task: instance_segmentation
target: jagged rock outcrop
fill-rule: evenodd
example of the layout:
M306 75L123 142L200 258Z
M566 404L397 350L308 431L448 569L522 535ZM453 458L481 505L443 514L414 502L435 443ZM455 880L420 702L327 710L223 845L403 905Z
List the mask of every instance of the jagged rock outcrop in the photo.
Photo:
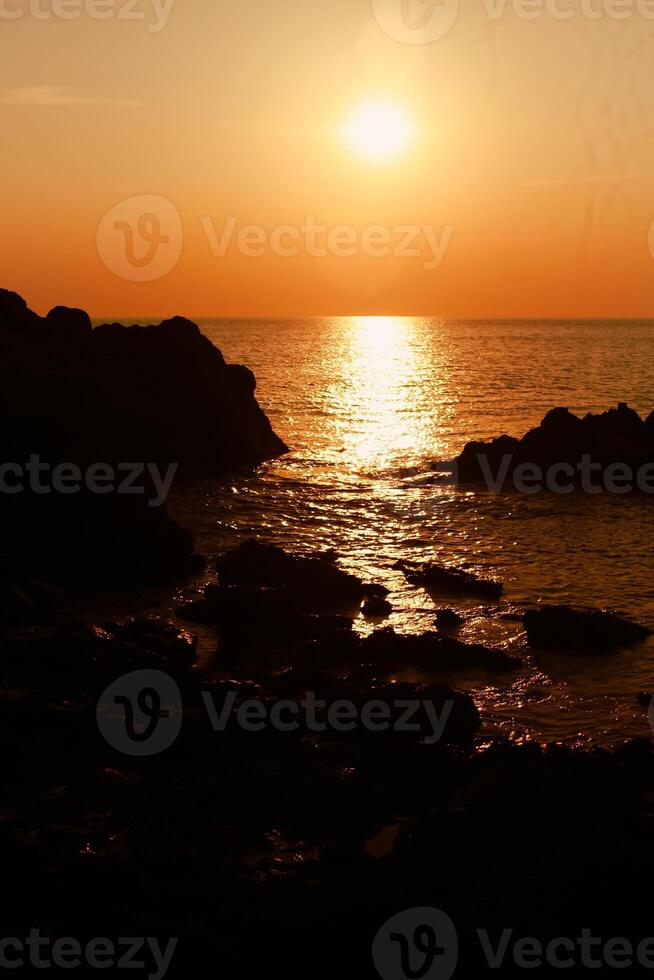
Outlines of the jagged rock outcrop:
M221 353L191 321L178 317L147 327L106 324L93 329L86 312L56 306L44 319L31 312L18 295L3 290L0 294L0 456L13 460L27 449L67 460L130 460L155 461L164 465L177 464L180 472L211 474L252 466L287 451L254 397L256 383L253 373L243 366L227 364Z
M493 580L480 577L473 573L457 568L429 562L419 566L407 561L400 560L394 566L403 572L409 583L423 587L429 593L435 595L468 595L491 599L499 599L503 591L503 583Z
M455 461L455 473L460 483L488 483L489 474L510 478L521 464L535 464L543 470L564 464L572 467L576 473L559 476L559 480L579 485L581 478L580 465L584 457L590 457L593 464L600 464L596 471L598 475L613 463L623 464L636 471L648 463L654 463L654 411L645 421L624 403L601 414L588 414L581 419L566 408L555 408L545 416L539 426L531 430L521 439L503 435L488 442L469 442Z
M18 294L0 289L0 580L13 581L22 576L42 575L52 580L84 580L166 576L187 570L192 559L192 538L168 516L148 466L173 477L179 473L218 474L257 464L286 450L254 397L255 378L247 368L229 364L193 322L178 317L150 327L105 325L93 330L89 316L81 310L56 307L43 318L32 312ZM52 472L65 464L82 473L81 481L69 475L53 487ZM95 471L91 484L86 478L91 468L101 466L114 473L113 482Z
M523 620L529 644L533 647L557 647L563 649L585 650L589 651L602 650L613 650L639 642L651 635L651 631L646 627L625 619L610 611L597 609L577 609L563 605L543 605L525 612Z
M343 571L334 563L319 557L306 557L286 552L277 546L249 539L228 552L218 560L217 567L222 586L281 588L289 591L298 605L312 611L321 610L327 605L335 603L357 603L365 596L366 588L359 578Z

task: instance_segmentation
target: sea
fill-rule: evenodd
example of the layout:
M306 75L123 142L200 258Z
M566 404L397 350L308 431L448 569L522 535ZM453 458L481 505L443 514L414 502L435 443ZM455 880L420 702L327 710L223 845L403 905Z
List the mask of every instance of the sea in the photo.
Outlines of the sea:
M521 437L553 407L564 406L576 413L601 412L623 401L646 417L654 408L654 321L456 321L425 317L357 317L292 319L201 319L200 328L231 362L246 364L256 375L258 401L289 448L288 454L238 478L177 483L169 500L170 512L194 534L197 549L211 558L251 536L306 555L334 548L342 568L388 587L393 613L380 624L358 617L354 627L363 634L384 625L406 634L434 629L435 602L394 567L399 560L442 562L504 581L506 593L501 603L481 605L479 599L442 601L466 616L457 637L499 647L520 658L521 667L507 676L459 675L454 680L474 696L483 717L483 732L519 741L564 742L585 747L614 746L628 738L651 735L647 710L638 695L654 691L654 639L618 653L530 652L520 618L521 607L543 601L614 609L654 629L654 587L652 555L654 500L649 496L494 492L444 484L434 467L454 458L468 441L508 434ZM170 602L196 594L211 577L210 570ZM423 680L407 669L398 679Z

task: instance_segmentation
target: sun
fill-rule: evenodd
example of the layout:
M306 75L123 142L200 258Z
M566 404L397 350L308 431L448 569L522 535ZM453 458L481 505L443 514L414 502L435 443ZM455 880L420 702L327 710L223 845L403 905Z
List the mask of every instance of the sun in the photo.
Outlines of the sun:
M367 102L359 106L350 116L343 127L343 136L348 146L361 155L370 159L381 160L396 157L408 147L414 136L414 128L408 113L399 105L389 101L378 100Z

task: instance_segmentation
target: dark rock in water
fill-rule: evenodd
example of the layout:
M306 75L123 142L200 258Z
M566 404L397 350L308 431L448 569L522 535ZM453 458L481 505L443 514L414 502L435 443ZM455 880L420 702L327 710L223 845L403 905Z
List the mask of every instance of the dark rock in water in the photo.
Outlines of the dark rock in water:
M31 598L18 589L0 582L0 628L13 625L37 622L40 617L39 612Z
M275 644L290 644L299 639L313 639L330 638L335 632L352 629L352 618L330 614L315 615L296 602L292 592L286 587L274 588L251 585L233 585L216 587L211 585L206 587L203 599L192 602L178 610L180 616L190 621L220 626L228 639L239 645L244 641L253 640Z
M653 695L648 692L640 692L637 697L637 703L641 706L649 708L650 704L651 704Z
M80 690L104 685L106 671L115 676L142 667L190 671L196 660L196 637L173 624L154 618L118 624L111 623L102 628L73 623L12 629L3 639L1 665L4 683L23 685L26 681L39 690L64 680L69 685L68 675L72 675ZM38 676L38 685L33 681Z
M174 625L159 618L151 618L132 620L125 623L107 623L105 630L122 643L132 644L167 660L180 661L187 664L195 662L196 656L197 638L192 634Z
M313 557L332 563L334 563L340 558L339 554L336 550L332 548L328 548L328 549L314 553Z
M569 484L575 487L582 485L582 476L578 468L585 456L597 467L592 477L593 484L598 485L600 474L612 463L624 464L636 472L641 466L654 461L654 413L644 422L636 412L624 403L599 415L589 414L580 419L565 408L555 408L545 416L539 426L529 431L521 440L504 435L489 442L469 442L453 464L460 483L483 483L490 487L489 481L498 481L492 489L510 489L512 485L510 481L517 467L523 464L536 465L543 472L542 487L547 489L548 483L544 477L550 467L565 465L572 468L573 473L557 471L556 484Z
M65 462L127 460L154 461L162 465L177 464L183 473L225 473L242 466L253 466L286 450L254 398L255 378L246 367L226 364L221 352L190 321L177 317L151 327L104 325L93 330L85 312L56 306L44 319L31 314L30 327L25 326L26 304L13 294L0 293L0 329L2 413L0 420L0 446L4 459L21 460L26 448Z
M499 598L503 590L503 583L481 578L472 573L438 564L432 563L427 563L420 567L403 567L404 574L410 583L424 587L428 592L438 594L464 594L489 598Z
M414 684L403 682L376 687L360 700L364 703L371 698L389 706L391 718L393 739L407 738L434 744L441 742L447 744L468 745L477 733L481 723L479 712L473 700L469 695L442 684ZM434 718L441 719L442 731L434 732ZM369 737L380 737L373 729ZM411 719L405 715L410 704ZM425 711L426 702L429 706L429 712Z
M172 520L163 507L148 507L147 497L115 494L100 496L85 489L74 495L64 496L57 493L42 496L25 491L15 496L0 495L0 526L3 542L0 575L23 577L37 573L50 581L71 584L81 582L91 584L117 580L132 582L144 580L157 581L192 572L197 566L191 535Z
M450 608L436 609L435 623L439 629L448 630L453 630L460 626L464 622L464 618L454 610Z
M341 570L331 562L320 558L306 558L284 552L281 548L250 539L227 553L216 563L222 585L241 586L251 586L287 589L296 603L307 609L320 609L330 605L342 603L359 603L363 595L363 586L360 579Z
M1 574L37 573L53 580L161 578L186 573L193 562L191 537L170 519L161 505L164 494L155 489L155 473L146 467L158 466L160 479L180 473L222 473L257 464L286 450L254 398L255 378L245 367L229 364L192 322L178 317L147 328L106 325L93 330L86 312L57 306L44 319L31 312L18 295L2 289L0 293L0 458L14 467L6 482L23 484L18 493L0 493L0 533L3 541ZM43 469L42 484L47 484L55 467L64 465L78 470L77 488L38 490L27 468L34 457ZM101 475L103 490L86 480L91 467L99 467L113 475Z
M386 598L389 594L390 590L381 584L373 583L365 583L363 586L363 595L367 598Z
M390 666L394 669L405 667L414 667L428 673L436 674L442 671L455 672L475 670L489 671L493 673L515 669L521 664L517 659L501 651L478 644L469 644L437 633L429 632L419 635L399 635L390 626L376 631L362 641L358 654L360 662Z
M581 650L614 649L641 641L652 633L649 629L629 621L611 612L600 610L575 609L564 605L539 606L524 613L523 622L526 630L529 644L535 647L556 647Z
M481 724L481 717L471 696L446 686L433 684L418 686L412 696L422 701L429 701L436 710L439 717L446 717L442 738L445 743L468 745L477 733ZM422 716L420 716L421 733L424 738L429 738L431 733ZM393 685L395 699L402 696L400 685ZM443 711L450 711L446 716Z
M408 682L378 685L371 689L367 686L361 687L349 681L335 680L324 673L311 667L294 665L292 669L285 671L273 686L275 695L285 698L291 697L300 702L309 692L328 704L347 701L356 709L347 731L339 731L326 725L324 734L329 740L334 738L378 740L390 737L393 741L405 739L433 744L437 743L467 745L472 741L480 726L480 715L472 697L443 684L415 684ZM376 721L365 722L371 701L375 705ZM384 722L380 725L378 704L387 706Z
M372 618L382 618L388 616L392 613L392 605L385 598L374 596L367 599L362 606L362 612L365 617Z

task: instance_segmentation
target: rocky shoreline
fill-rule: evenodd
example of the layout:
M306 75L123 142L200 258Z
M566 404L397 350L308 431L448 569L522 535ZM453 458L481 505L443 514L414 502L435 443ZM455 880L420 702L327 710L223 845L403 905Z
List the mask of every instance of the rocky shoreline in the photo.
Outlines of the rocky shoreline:
M190 321L177 317L152 327L93 326L86 312L58 307L42 318L29 310L19 295L0 289L0 449L2 488L0 495L0 581L20 581L35 576L68 583L160 579L186 574L197 564L190 535L167 515L161 490L179 475L219 475L254 466L287 450L254 398L255 378L246 367L226 364L222 355Z
M48 936L127 935L180 937L172 976L216 962L230 972L282 962L289 976L305 975L307 958L322 950L314 975L333 975L344 955L360 976L370 976L370 946L382 923L405 907L428 905L444 910L455 922L464 951L462 963L480 969L472 938L479 925L498 935L507 927L544 941L592 925L594 934L640 938L650 933L638 887L649 867L649 842L654 799L654 759L651 741L629 742L614 753L484 739L472 697L441 683L393 682L392 671L409 660L431 671L463 669L467 658L488 654L443 635L400 637L384 627L361 641L322 595L319 612L284 613L280 633L252 601L253 585L214 585L217 592L236 589L250 610L250 624L230 631L232 604L207 598L220 647L210 668L197 665L194 634L157 620L121 623L48 625L4 631L0 721L6 758L0 842L12 905L4 925L10 935L37 921ZM95 719L116 680L137 671L160 671L176 685L183 706L178 737L168 748L145 759L124 753ZM239 711L262 704L264 718L272 718L276 707L307 702L354 706L352 729L302 719L296 728L239 722ZM427 702L445 722L437 740L428 714L416 713L412 730L378 728L381 707ZM299 610L306 610L307 593L283 584ZM225 717L223 728L213 728L206 701ZM366 704L376 703L376 728L365 723ZM257 921L257 944L248 943L253 921ZM222 565L233 569L238 560L230 553ZM191 620L199 613L196 602L185 610ZM341 584L348 593L354 584L342 574Z
M489 442L471 441L453 462L454 480L462 484L482 484L495 491L514 488L516 475L523 485L522 492L534 492L535 485L564 494L578 488L590 493L601 492L603 478L607 477L616 485L612 492L623 493L635 488L647 493L654 493L654 411L644 420L624 402L616 407L598 415L589 414L581 419L566 408L555 408L544 417L539 425L520 438L503 435Z
M37 493L0 494L0 702L4 758L0 840L10 904L4 913L4 935L20 935L36 926L49 936L180 936L169 976L204 975L209 966L239 978L282 965L287 976L374 976L370 948L385 920L405 908L434 905L452 918L459 934L460 968L483 969L474 940L477 928L549 940L590 927L606 940L622 935L638 943L653 930L639 890L652 864L649 844L654 813L654 759L651 740L629 741L613 752L514 742L485 736L477 706L461 682L470 672L492 679L515 675L522 662L502 649L470 643L456 636L465 620L450 604L467 595L502 606L502 584L444 564L401 562L406 581L434 601L434 630L402 636L384 622L393 609L384 582L366 582L340 568L335 553L298 556L259 540L245 540L219 557L198 597L177 606L177 622L154 618L93 623L64 611L62 599L83 584L100 591L116 580L136 591L152 580L180 581L202 565L189 534L151 501L152 470L135 482L142 495ZM140 460L194 474L216 475L253 466L286 450L254 399L255 379L247 369L228 364L191 322L177 318L155 327L92 326L84 312L59 308L40 319L13 293L0 292L0 374L3 410L0 435L3 461L40 459L84 467ZM652 426L621 405L617 411L579 421L558 409L522 441L470 444L459 459L459 480L476 480L479 446L497 462L508 449L519 461L553 461L565 443L571 456L594 449L605 465L621 458L641 465L653 453ZM516 612L531 648L607 657L646 638L648 631L611 611L542 604ZM126 722L112 693L133 676L147 676L144 699L133 698L142 716L130 749L123 739ZM212 632L216 647L209 662L198 660L194 623ZM169 743L139 755L150 722L154 733L176 725ZM360 614L375 628L364 637L354 627ZM418 679L397 679L408 667Z

